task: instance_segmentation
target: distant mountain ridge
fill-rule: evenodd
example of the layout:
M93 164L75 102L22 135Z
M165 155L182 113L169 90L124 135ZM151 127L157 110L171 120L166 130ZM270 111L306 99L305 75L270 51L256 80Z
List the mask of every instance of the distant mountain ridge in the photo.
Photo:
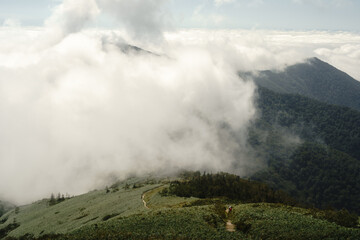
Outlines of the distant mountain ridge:
M248 79L250 78L254 80L257 85L279 93L286 93L297 94L318 100L326 103L349 107L360 111L360 82L350 76L327 63L317 58L310 58L305 62L286 67L283 71L279 72L270 70L262 71L255 73L247 72L238 73L243 78Z

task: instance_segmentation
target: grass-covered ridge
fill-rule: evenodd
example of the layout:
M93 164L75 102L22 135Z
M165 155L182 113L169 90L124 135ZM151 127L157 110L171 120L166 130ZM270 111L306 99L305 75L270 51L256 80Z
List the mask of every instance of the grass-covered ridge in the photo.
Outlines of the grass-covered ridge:
M341 227L335 223L331 223L322 219L321 220L323 212L314 213L313 210L294 207L277 204L269 204L263 203L259 204L243 204L234 206L232 220L239 230L243 232L252 239L355 239L360 239L360 229Z
M347 228L328 220L324 211L294 207L278 203L274 204L266 203L240 203L240 201L222 197L201 199L193 197L186 198L164 193L166 189L170 186L169 182L159 181L147 182L134 182L119 183L107 189L95 191L63 201L49 207L49 199L40 201L27 206L20 207L16 214L14 210L4 215L0 219L8 219L0 227L0 232L8 226L16 228L1 237L5 239L87 239L91 240L112 239L311 239L360 239L360 230L356 228ZM226 232L225 225L230 219L237 228L235 232ZM225 215L225 209L230 203L234 208L233 212ZM15 221L19 226L12 225Z
M4 215L1 219L6 219L6 222L0 225L0 228L10 223L16 222L21 225L11 232L8 236L21 236L27 233L31 233L37 236L52 233L67 233L85 226L95 224L104 220L102 219L109 219L116 216L121 217L142 213L148 210L143 207L141 197L142 193L160 185L158 184L148 184L141 187L133 188L132 180L130 180L130 188L125 188L126 183L120 184L107 190L97 190L64 201L53 206L49 205L49 199L45 199L26 206L19 207L17 212L14 210Z

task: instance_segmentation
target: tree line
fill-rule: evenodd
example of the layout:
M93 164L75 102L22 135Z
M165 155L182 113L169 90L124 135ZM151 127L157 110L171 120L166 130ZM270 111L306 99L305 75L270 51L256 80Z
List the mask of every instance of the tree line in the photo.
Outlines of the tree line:
M257 202L280 203L293 205L297 202L282 190L274 190L263 183L242 179L238 176L227 173L220 173L214 174L195 172L187 181L172 181L168 190L168 193L183 197L213 198L218 197L225 197L232 200L236 200L242 202Z

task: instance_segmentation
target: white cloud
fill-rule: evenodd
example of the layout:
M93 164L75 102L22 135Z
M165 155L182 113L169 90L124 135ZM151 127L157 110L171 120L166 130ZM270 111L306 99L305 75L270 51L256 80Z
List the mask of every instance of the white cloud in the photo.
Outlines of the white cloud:
M233 3L237 3L239 7L240 6L242 5L244 6L253 7L257 7L262 5L263 3L264 5L264 0L246 0L248 1L240 0L242 1L236 0L214 0L214 4L216 7L220 7L227 4Z
M145 1L141 0L96 0L105 13L109 13L118 20L119 26L121 26L135 39L141 39L141 41L146 41L155 42L161 40L163 31L171 27L171 16L164 10L165 6L168 2L168 0L149 0Z
M324 59L329 63L348 73L355 78L360 81L360 73L359 69L360 63L360 44L345 44L340 46L331 48L320 48L315 50L315 53L323 59Z
M95 1L96 0L79 0L75 1L71 0L64 0L62 3L55 7L54 11L51 17L45 21L45 25L51 33L48 35L55 39L60 39L69 34L79 32L100 13L100 11Z
M7 19L5 19L3 23L3 26L8 27L19 27L21 26L21 22L17 19L9 18Z
M358 68L360 61L358 52L360 39L360 35L343 32L328 32L316 31L306 32L247 30L190 30L167 34L167 39L174 41L178 41L184 44L204 45L218 52L218 57L221 56L228 62L232 63L234 68L245 71L270 69L273 68L280 68L303 61L303 59L311 57L318 57L323 60L328 62L341 70L346 72L358 80L360 80L360 71Z
M32 44L43 37L47 32L39 31L31 44L26 36L34 33L22 29L23 38L13 37L11 30L2 29L0 35L7 36L7 41L0 46L0 93L2 102L0 106L0 144L0 197L22 203L48 196L52 192L67 192L78 194L106 184L110 176L125 177L132 173L142 174L160 170L164 172L183 168L216 170L231 170L232 163L237 159L245 164L246 149L243 142L239 142L220 126L225 123L242 138L246 139L246 126L256 113L252 102L254 87L252 83L239 81L236 72L225 60L216 58L216 53L200 46L182 46L175 43L168 48L163 57L142 53L123 53L114 40L114 31L83 31L68 35L57 44L44 46L41 50L32 49ZM234 151L240 151L245 156L234 155ZM14 60L11 65L7 62L10 55ZM244 167L237 172L245 174Z
M215 7L216 6L221 6L221 5L234 2L236 0L214 0Z
M68 192L78 194L109 183L109 178L115 176L121 178L133 173L143 174L155 171L172 171L180 168L234 171L244 176L248 170L247 165L254 165L245 146L247 125L256 115L254 104L254 85L250 82L244 82L236 76L238 70L247 71L274 68L280 69L286 65L299 62L308 57L318 56L360 79L359 61L360 35L345 33L257 31L241 30L191 30L165 33L163 40L158 42L159 55L136 51L123 52L126 36L142 34L142 21L135 18L145 13L145 9L136 9L138 2L131 6L119 0L113 13L125 13L118 19L127 21L125 30L85 30L84 26L102 11L111 11L104 1L99 6L93 1L71 2L67 0L59 6L44 28L35 29L4 27L0 28L0 189L0 198L23 203L49 196L51 192ZM161 22L161 4L157 7L153 1L148 7L153 10L143 36L138 40L145 49L151 50L147 37L162 36L164 27ZM58 39L51 44L47 44L44 38ZM232 169L234 162L243 167L239 169ZM126 13L131 9L135 9L137 13Z
M333 6L336 7L340 7L347 6L351 4L352 4L350 0L292 0L293 3L298 4L302 4L315 5L323 7Z
M264 0L251 0L253 1L249 1L248 4L249 7L258 7L264 4Z

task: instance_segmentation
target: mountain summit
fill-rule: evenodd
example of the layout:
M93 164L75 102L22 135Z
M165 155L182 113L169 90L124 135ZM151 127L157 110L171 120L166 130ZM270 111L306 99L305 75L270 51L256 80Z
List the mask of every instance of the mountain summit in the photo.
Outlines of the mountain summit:
M239 73L240 76L244 78L253 78L256 84L258 85L279 93L285 93L298 94L327 103L349 107L360 111L360 82L345 73L325 62L324 62L317 58L310 58L305 62L286 67L283 72L268 70L255 73Z

